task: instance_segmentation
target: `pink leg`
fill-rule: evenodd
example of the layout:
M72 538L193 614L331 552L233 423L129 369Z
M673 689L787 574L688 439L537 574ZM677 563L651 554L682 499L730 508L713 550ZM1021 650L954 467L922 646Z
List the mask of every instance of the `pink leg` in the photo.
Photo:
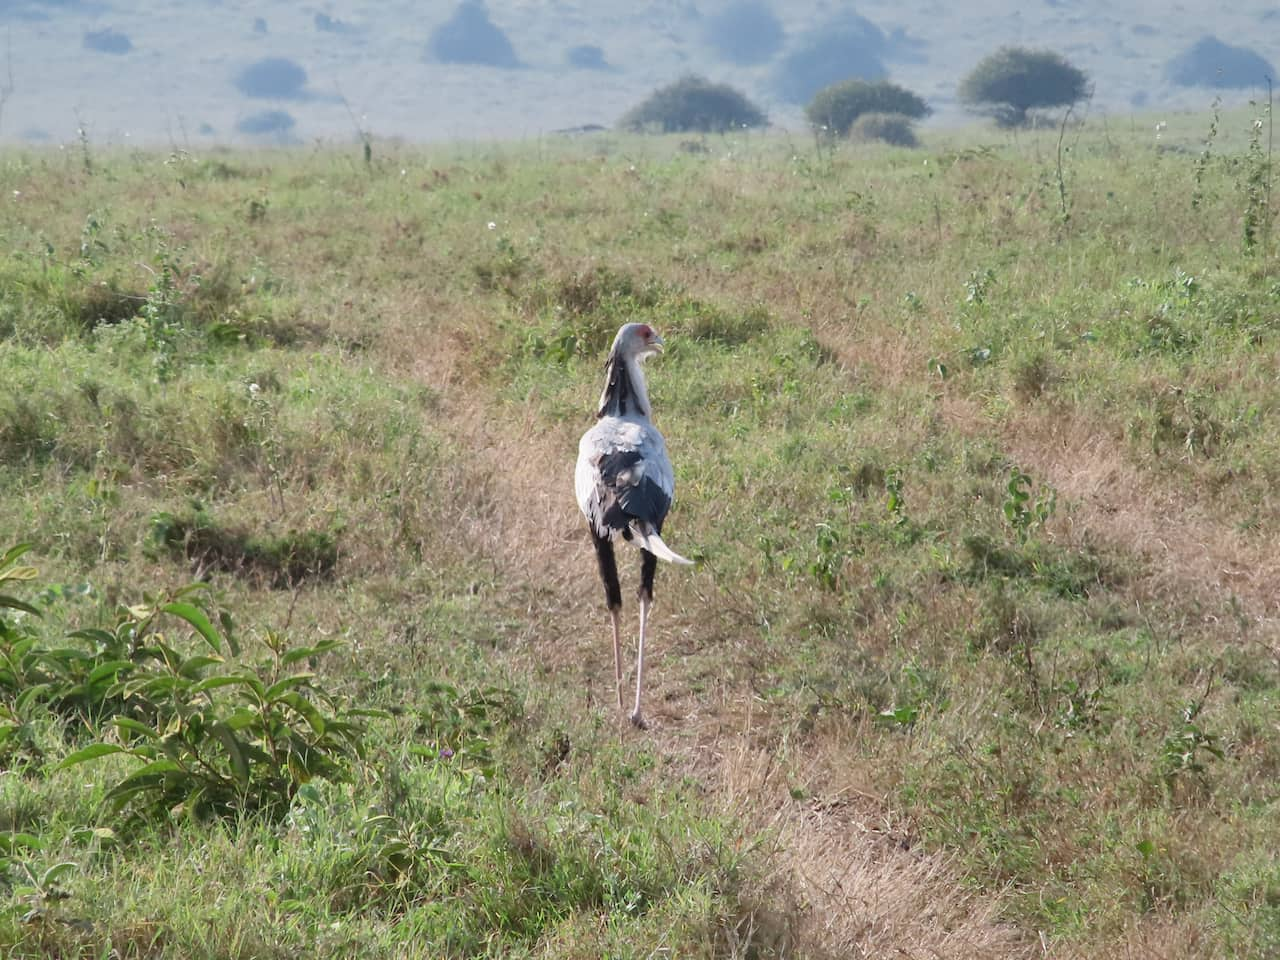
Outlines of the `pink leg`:
M615 663L615 689L618 701L618 706L620 711L625 709L623 700L620 637L620 611L616 608L611 608L610 612L612 628L613 648Z
M632 724L642 729L648 727L641 711L641 697L644 662L644 652L646 637L647 623L651 601L643 596L640 600L640 627L637 666L636 671L636 688L634 709L630 718Z

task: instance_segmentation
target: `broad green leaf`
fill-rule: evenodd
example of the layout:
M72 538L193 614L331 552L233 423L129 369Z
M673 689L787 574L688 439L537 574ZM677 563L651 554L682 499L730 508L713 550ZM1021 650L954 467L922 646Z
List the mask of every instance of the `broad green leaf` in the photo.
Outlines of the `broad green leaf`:
M81 827L73 830L71 835L74 841L81 844L87 844L94 840L100 843L109 843L116 839L116 832L108 827Z
M253 691L259 701L265 700L265 687L257 678L250 675L239 674L241 675L220 675L207 678L196 683L190 688L193 694L225 686L236 685L244 686Z
M77 764L113 754L127 752L123 747L114 744L96 743L71 754L62 761L56 769L63 769Z
M20 714L24 714L31 703L44 697L51 690L52 685L48 683L41 683L29 687L18 696L14 703L14 710Z
M160 735L155 729L139 721L126 717L116 716L112 721L115 727L119 730L132 732L153 740L159 739Z
M42 616L41 612L36 608L29 604L8 595L0 595L0 607L12 609L27 613L38 617Z
M193 656L184 662L178 672L182 676L191 679L198 679L201 672L208 666L224 662L221 657L213 656Z
M46 846L45 841L38 836L23 832L16 832L7 834L0 834L0 848L6 852L11 852L22 849L43 850Z
M290 676L276 682L266 689L264 698L268 701L275 701L287 690L301 686L306 686L315 675L311 673L305 673Z
M64 861L53 865L44 871L40 881L40 887L47 889L52 886L71 873L79 869L77 862Z
M107 631L95 628L77 630L68 634L68 638L88 640L105 648L115 644L117 639L114 635Z
M12 547L2 556L0 556L0 571L14 562L34 546L30 543L19 543Z
M90 672L86 680L86 685L92 685L106 678L115 676L122 670L133 667L133 662L126 660L111 660L103 663Z
M159 609L164 612L184 620L200 634L215 652L221 653L221 641L216 629L202 610L194 605L186 602L175 601L166 604Z
M211 731L216 738L225 746L234 776L237 782L242 788L247 786L250 778L250 767L241 742L236 738L232 730L223 723L217 723L212 726Z
M322 735L325 730L325 720L316 707L306 698L295 692L287 692L277 698L278 702L285 704L301 715L316 735Z
M326 640L309 647L295 648L285 652L281 658L281 664L287 666L300 660L324 654L342 646L342 642L335 640Z
M104 799L109 802L118 810L134 795L163 785L169 775L181 770L180 766L171 760L158 760L129 776L113 787L106 795Z

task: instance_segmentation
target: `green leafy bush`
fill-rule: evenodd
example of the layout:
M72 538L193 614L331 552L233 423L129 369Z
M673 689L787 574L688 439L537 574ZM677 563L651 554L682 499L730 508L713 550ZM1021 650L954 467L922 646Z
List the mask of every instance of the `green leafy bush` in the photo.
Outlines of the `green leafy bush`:
M313 673L298 667L338 647L336 640L294 648L280 634L267 630L263 642L269 658L256 665L241 662L229 615L219 616L220 630L200 601L204 584L195 584L119 609L111 627L90 627L69 634L70 644L49 645L29 621L40 616L38 608L6 593L0 595L0 609L16 612L0 618L0 749L10 748L26 722L43 712L61 718L67 739L86 744L63 759L62 768L123 754L141 762L108 790L106 801L115 812L127 814L126 823L163 820L177 809L196 816L259 812L282 815L300 786L315 778L342 780L349 776L351 764L362 752L363 719L374 712L351 708L324 689ZM35 569L17 563L28 547L19 545L0 557L0 585L34 579Z
M620 118L619 125L626 129L642 132L723 132L729 129L766 126L767 116L742 94L728 85L714 83L695 75L688 75L673 83L659 89Z
M857 119L867 114L896 115L907 120L924 116L930 111L923 99L902 87L887 81L871 81L852 79L831 85L819 91L806 107L805 112L810 123L834 136L848 135ZM914 144L914 137L908 125L907 133ZM869 139L889 139L872 135Z
M312 672L296 671L296 665L335 649L337 641L325 641L310 647L291 647L282 635L269 631L263 641L272 657L259 666L229 666L222 660L220 635L195 607L173 600L158 607L131 608L118 621L115 631L84 631L81 635L97 637L105 651L119 654L122 640L130 645L128 660L109 661L98 670L110 670L114 680L105 693L122 701L125 709L110 718L111 735L70 754L61 765L67 767L123 753L142 762L109 790L105 799L114 811L127 813L129 821L161 821L176 810L198 816L261 812L275 816L285 812L298 788L313 779L344 780L349 778L351 761L361 754L364 711L348 709L318 685ZM150 626L159 614L175 617L193 627L212 651L185 655Z
M1088 92L1087 76L1056 52L1016 47L1003 47L979 62L961 81L957 93L960 100L975 110L992 114L1001 126L1012 127L1026 125L1031 109L1070 105L1084 98Z
M849 137L856 142L882 142L901 147L915 147L919 145L912 118L899 113L882 113L876 112L861 115L850 128Z

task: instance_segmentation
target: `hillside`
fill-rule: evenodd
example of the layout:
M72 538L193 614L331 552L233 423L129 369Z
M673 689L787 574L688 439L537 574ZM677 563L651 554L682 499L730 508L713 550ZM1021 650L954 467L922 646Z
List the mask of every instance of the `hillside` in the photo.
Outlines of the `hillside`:
M549 146L394 147L223 153L213 158L99 149L8 151L0 162L0 487L0 530L31 549L0 561L0 944L10 957L613 956L1268 957L1280 947L1277 523L1277 248L1263 141L1213 139L1207 114L1160 131L1099 123L1053 135L929 134L922 150L797 146L777 135L700 153L678 139L602 136ZM648 731L635 731L615 712L607 615L570 479L611 336L624 320L651 322L669 343L648 369L655 412L677 469L676 502L663 536L698 566L659 570L648 674ZM623 568L629 633L636 563Z
M962 116L953 96L958 81L980 58L1004 43L1054 47L1089 73L1097 88L1091 109L1100 114L1127 114L1135 108L1160 112L1207 109L1215 90L1172 85L1165 71L1169 61L1206 35L1251 48L1273 64L1280 61L1271 5L1257 1L1210 9L1190 4L1135 3L1119 6L1098 0L1065 0L1031 5L1002 0L977 4L865 2L855 8L826 1L778 4L776 14L785 35L779 49L757 64L735 65L708 42L721 3L493 3L489 19L510 38L520 69L440 63L427 54L430 36L454 13L454 3L349 3L340 7L240 2L156 3L142 7L102 0L13 0L0 6L13 82L0 133L5 140L71 142L82 127L98 143L200 146L226 142L348 140L361 129L379 137L421 141L529 138L586 124L609 124L652 90L691 70L733 84L755 98L783 128L801 128L799 108L780 94L786 59L816 40L852 30L881 61L891 78L916 90L933 105L935 125L954 125ZM248 65L265 58L286 58L304 71L307 80L284 97L246 97L233 82ZM569 67L568 50L596 46L603 70ZM1259 86L1223 92L1230 105L1264 93ZM284 111L294 123L273 126L269 111ZM100 37L93 48L85 47L88 34ZM807 68L811 59L801 56L795 69ZM871 62L850 62L851 73Z

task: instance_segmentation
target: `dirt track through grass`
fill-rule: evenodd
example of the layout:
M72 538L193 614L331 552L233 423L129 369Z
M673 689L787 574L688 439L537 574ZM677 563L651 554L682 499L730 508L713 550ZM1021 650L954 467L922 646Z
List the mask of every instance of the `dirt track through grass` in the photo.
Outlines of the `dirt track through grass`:
M729 633L753 629L731 595L708 588L706 572L660 568L645 691L650 729L636 732L614 708L608 630L593 557L572 493L572 467L579 424L548 426L494 401L483 381L453 375L457 369L484 361L436 351L417 357L388 358L392 365L410 368L443 396L447 430L476 454L466 468L467 482L483 490L484 514L463 513L458 531L497 566L507 615L522 623L509 654L517 670L533 674L536 686L560 687L560 698L608 716L619 738L646 738L674 767L699 780L712 803L759 832L768 875L766 913L727 933L732 956L748 951L759 934L756 922L785 930L794 950L811 957L880 957L886 951L956 960L1035 956L1027 936L999 920L1000 900L966 889L943 856L912 848L894 828L883 798L842 781L838 749L820 757L786 743L767 721L749 682L750 670L733 655L748 645ZM626 548L619 556L624 585L624 662L634 655L636 557ZM692 691L685 654L709 653L723 668ZM650 376L663 377L659 358Z

